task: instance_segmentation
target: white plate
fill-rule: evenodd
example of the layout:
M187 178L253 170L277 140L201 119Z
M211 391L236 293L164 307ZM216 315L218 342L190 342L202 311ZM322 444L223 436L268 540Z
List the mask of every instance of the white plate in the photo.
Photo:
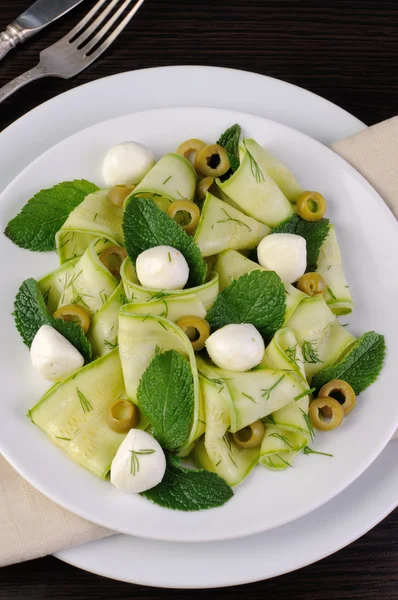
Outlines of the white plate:
M362 473L376 457L390 438L398 421L398 408L393 395L398 348L395 342L398 326L395 319L395 299L398 293L398 278L391 277L398 248L397 224L383 202L365 180L337 155L305 135L279 124L249 115L214 109L185 108L157 110L130 115L102 123L78 133L44 154L25 170L3 193L0 215L2 228L28 198L39 189L63 180L86 177L101 184L101 161L109 146L129 137L150 145L159 156L176 147L181 140L199 135L210 141L233 122L240 122L246 135L253 136L288 164L298 176L305 188L320 190L329 200L329 214L339 233L348 277L357 300L357 306L351 321L353 332L359 335L366 330L375 329L385 334L389 351L382 377L361 399L359 407L337 432L317 438L317 449L335 454L325 467L325 458L300 456L293 469L283 473L272 473L259 468L237 491L233 499L220 509L189 514L170 511L154 506L143 498L121 494L106 482L100 481L73 463L58 449L50 446L44 435L23 416L44 387L31 370L28 352L24 353L8 312L20 282L28 276L39 277L56 266L56 256L28 253L17 248L3 236L0 242L1 253L8 258L2 273L6 284L0 303L2 329L8 343L2 347L3 376L0 385L3 399L3 413L0 422L0 445L5 456L33 485L64 507L92 521L120 532L155 539L174 541L207 541L234 538L271 529L289 522L315 509L340 492ZM383 281L383 310L380 310L380 287ZM379 405L383 397L383 410L375 411L374 406ZM42 462L45 454L46 468Z

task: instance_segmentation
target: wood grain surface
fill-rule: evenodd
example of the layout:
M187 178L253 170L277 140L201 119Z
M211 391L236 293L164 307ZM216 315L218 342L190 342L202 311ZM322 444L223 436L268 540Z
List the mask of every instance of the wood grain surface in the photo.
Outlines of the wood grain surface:
M147 0L131 24L102 58L74 79L68 81L50 78L35 82L0 105L0 130L39 104L71 88L101 77L130 70L163 65L196 64L238 68L279 78L308 89L334 102L370 125L398 113L398 0L200 0ZM189 592L191 600L202 598L229 599L243 597L247 600L273 599L282 600L398 600L398 511L396 511L360 540L321 562L282 577L241 587L220 590ZM72 599L76 600L161 599L185 600L187 592L146 588L111 581L79 570L50 557L4 568L0 572L0 600ZM37 63L39 51L60 38L82 17L93 2L87 0L74 11L11 53L0 64L0 86ZM0 31L29 5L31 0L0 0Z

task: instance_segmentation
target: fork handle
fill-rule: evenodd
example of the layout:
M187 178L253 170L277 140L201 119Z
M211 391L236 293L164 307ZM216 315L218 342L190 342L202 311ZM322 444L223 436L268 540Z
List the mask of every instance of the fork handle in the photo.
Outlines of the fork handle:
M0 103L4 100L10 96L19 89L29 83L35 80L49 75L45 72L43 68L39 63L38 65L15 78L2 87L0 89Z

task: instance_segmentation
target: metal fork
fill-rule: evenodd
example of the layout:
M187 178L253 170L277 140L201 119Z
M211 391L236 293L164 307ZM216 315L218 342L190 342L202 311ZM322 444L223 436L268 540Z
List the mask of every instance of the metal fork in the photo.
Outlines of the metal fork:
M89 12L69 33L54 44L44 49L40 54L40 59L37 65L9 82L0 89L0 103L26 84L39 78L51 76L68 79L76 75L85 69L99 57L113 42L123 30L141 6L145 0L99 0ZM115 22L122 17L121 21L114 30L110 31ZM124 12L134 2L134 6L123 16ZM91 24L89 23L102 8L103 9ZM107 21L108 16L118 5L117 9ZM95 35L91 37L98 28L100 28Z

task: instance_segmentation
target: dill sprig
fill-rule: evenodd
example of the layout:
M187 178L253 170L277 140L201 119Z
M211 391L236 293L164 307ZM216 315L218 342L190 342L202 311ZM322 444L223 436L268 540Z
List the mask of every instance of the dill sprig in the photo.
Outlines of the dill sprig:
M237 468L237 465L232 455L232 442L230 437L228 433L227 433L223 436L223 440L227 448L229 458L236 468Z
M292 467L292 464L290 463L279 454L275 454L276 458L277 456L279 460L285 464L290 467Z
M250 152L245 143L245 148L247 152L249 158L251 171L253 176L256 180L257 183L264 182L265 178L263 173L258 163L254 158Z
M81 391L77 387L76 390L79 398L82 409L84 413L89 412L94 409L93 408L91 404Z
M306 423L308 431L310 435L310 436L312 440L315 436L315 432L308 415L301 407L300 410Z
M326 288L328 292L332 298L332 299L337 300L336 296L335 295L329 286L326 285Z
M285 377L285 375L282 375L270 388L266 389L261 389L262 393L262 396L267 402L270 398L271 392L275 390L276 388Z
M325 453L312 450L309 446L305 446L307 447L304 447L303 452L305 455L316 454L325 456L329 457L333 457L333 454Z
M311 388L306 390L294 398L294 401L297 401L308 395L312 394L316 389L317 388L313 387Z
M104 339L104 344L107 349L111 350L115 349L118 345L118 340L117 336L114 342L113 342Z
M291 362L296 362L296 356L297 346L297 342L295 345L290 347L285 350L285 354Z
M131 456L130 470L130 474L134 476L139 472L140 465L138 456L141 455L149 455L155 453L155 449L143 449L141 450L130 450Z
M247 398L254 403L257 403L257 401L251 396L247 394L242 392L242 396L246 397Z
M274 437L279 439L283 442L290 448L293 449L293 447L290 443L287 437L281 434L275 432L275 433L269 435L269 437Z
M301 348L303 356L305 362L314 364L315 363L319 363L324 361L321 361L319 356L318 351L315 346L315 342L308 341L304 341Z
M242 221L238 219L236 219L230 216L224 208L221 209L227 217L226 219L216 221L216 223L220 223L229 222L227 221L236 222L239 226L246 227L249 231L253 231L252 230L247 224Z

